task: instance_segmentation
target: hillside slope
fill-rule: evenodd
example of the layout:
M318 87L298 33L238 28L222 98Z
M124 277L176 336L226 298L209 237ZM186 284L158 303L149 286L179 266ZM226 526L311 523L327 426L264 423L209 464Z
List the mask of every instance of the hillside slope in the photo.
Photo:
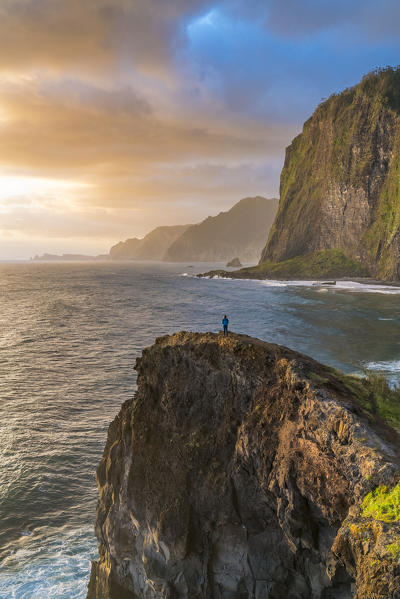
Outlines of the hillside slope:
M388 280L399 280L400 273L400 70L389 68L367 75L358 85L330 98L319 106L304 126L302 133L296 137L288 148L281 176L279 209L260 261L279 262L318 251L333 249L342 250L345 256L356 261L372 276Z
M191 227L172 244L166 253L165 260L172 261L227 261L237 257L243 262L252 262L257 263L259 259L277 210L278 200L274 199L267 199L259 196L242 199L227 212L222 212L214 217L209 217L202 222Z

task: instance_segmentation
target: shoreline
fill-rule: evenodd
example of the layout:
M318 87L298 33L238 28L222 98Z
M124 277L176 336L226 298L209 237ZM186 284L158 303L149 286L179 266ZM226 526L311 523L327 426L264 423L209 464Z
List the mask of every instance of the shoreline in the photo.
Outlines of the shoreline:
M329 284L328 281L343 282L351 282L366 285L370 285L388 287L400 287L400 280L396 281L388 281L367 277L342 277L308 278L300 278L296 279L292 277L263 277L251 276L251 273L243 273L243 276L235 276L236 271L231 272L223 270L217 270L196 274L196 278L218 279L244 280L265 281L288 282L295 281L300 282L307 282L311 284L321 285L325 287L330 287L334 288L335 284Z

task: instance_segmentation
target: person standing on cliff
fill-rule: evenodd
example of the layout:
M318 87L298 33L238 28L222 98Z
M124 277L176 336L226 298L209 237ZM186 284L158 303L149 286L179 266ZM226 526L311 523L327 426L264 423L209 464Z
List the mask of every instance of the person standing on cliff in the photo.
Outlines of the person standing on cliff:
M226 314L225 314L222 320L223 332L224 335L227 335L228 333L228 327L229 321Z

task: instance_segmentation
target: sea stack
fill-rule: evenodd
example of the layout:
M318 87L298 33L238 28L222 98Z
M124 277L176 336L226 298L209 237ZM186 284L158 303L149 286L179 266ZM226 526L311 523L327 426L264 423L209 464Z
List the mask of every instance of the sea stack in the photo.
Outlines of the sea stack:
M372 397L362 381L343 375L289 349L237 334L228 335L182 333L160 338L137 359L138 389L134 399L125 402L109 429L107 442L97 474L100 495L96 526L100 556L93 564L87 599L214 599L334 599L394 599L400 597L400 524L389 512L380 520L374 511L375 492L384 497L396 492L399 481L399 436L373 412Z
M237 257L232 259L225 265L228 267L241 268L242 266L242 265L239 258Z

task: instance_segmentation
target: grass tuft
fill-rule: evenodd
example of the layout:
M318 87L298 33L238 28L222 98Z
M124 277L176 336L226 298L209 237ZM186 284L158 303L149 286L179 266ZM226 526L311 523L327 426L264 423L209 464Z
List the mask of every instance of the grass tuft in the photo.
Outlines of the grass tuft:
M386 549L391 556L395 559L398 559L400 556L400 542L396 542L386 545Z
M387 486L380 486L365 496L362 505L362 513L363 517L370 517L388 523L400 522L400 482L390 490Z
M400 385L390 386L383 372L370 371L366 370L364 376L350 375L346 375L331 368L332 373L344 384L363 408L371 414L377 414L387 423L400 433Z
M381 417L400 433L400 386L398 385L390 386L384 374L380 372L367 371L366 373L365 382L372 396L375 405L375 409Z

